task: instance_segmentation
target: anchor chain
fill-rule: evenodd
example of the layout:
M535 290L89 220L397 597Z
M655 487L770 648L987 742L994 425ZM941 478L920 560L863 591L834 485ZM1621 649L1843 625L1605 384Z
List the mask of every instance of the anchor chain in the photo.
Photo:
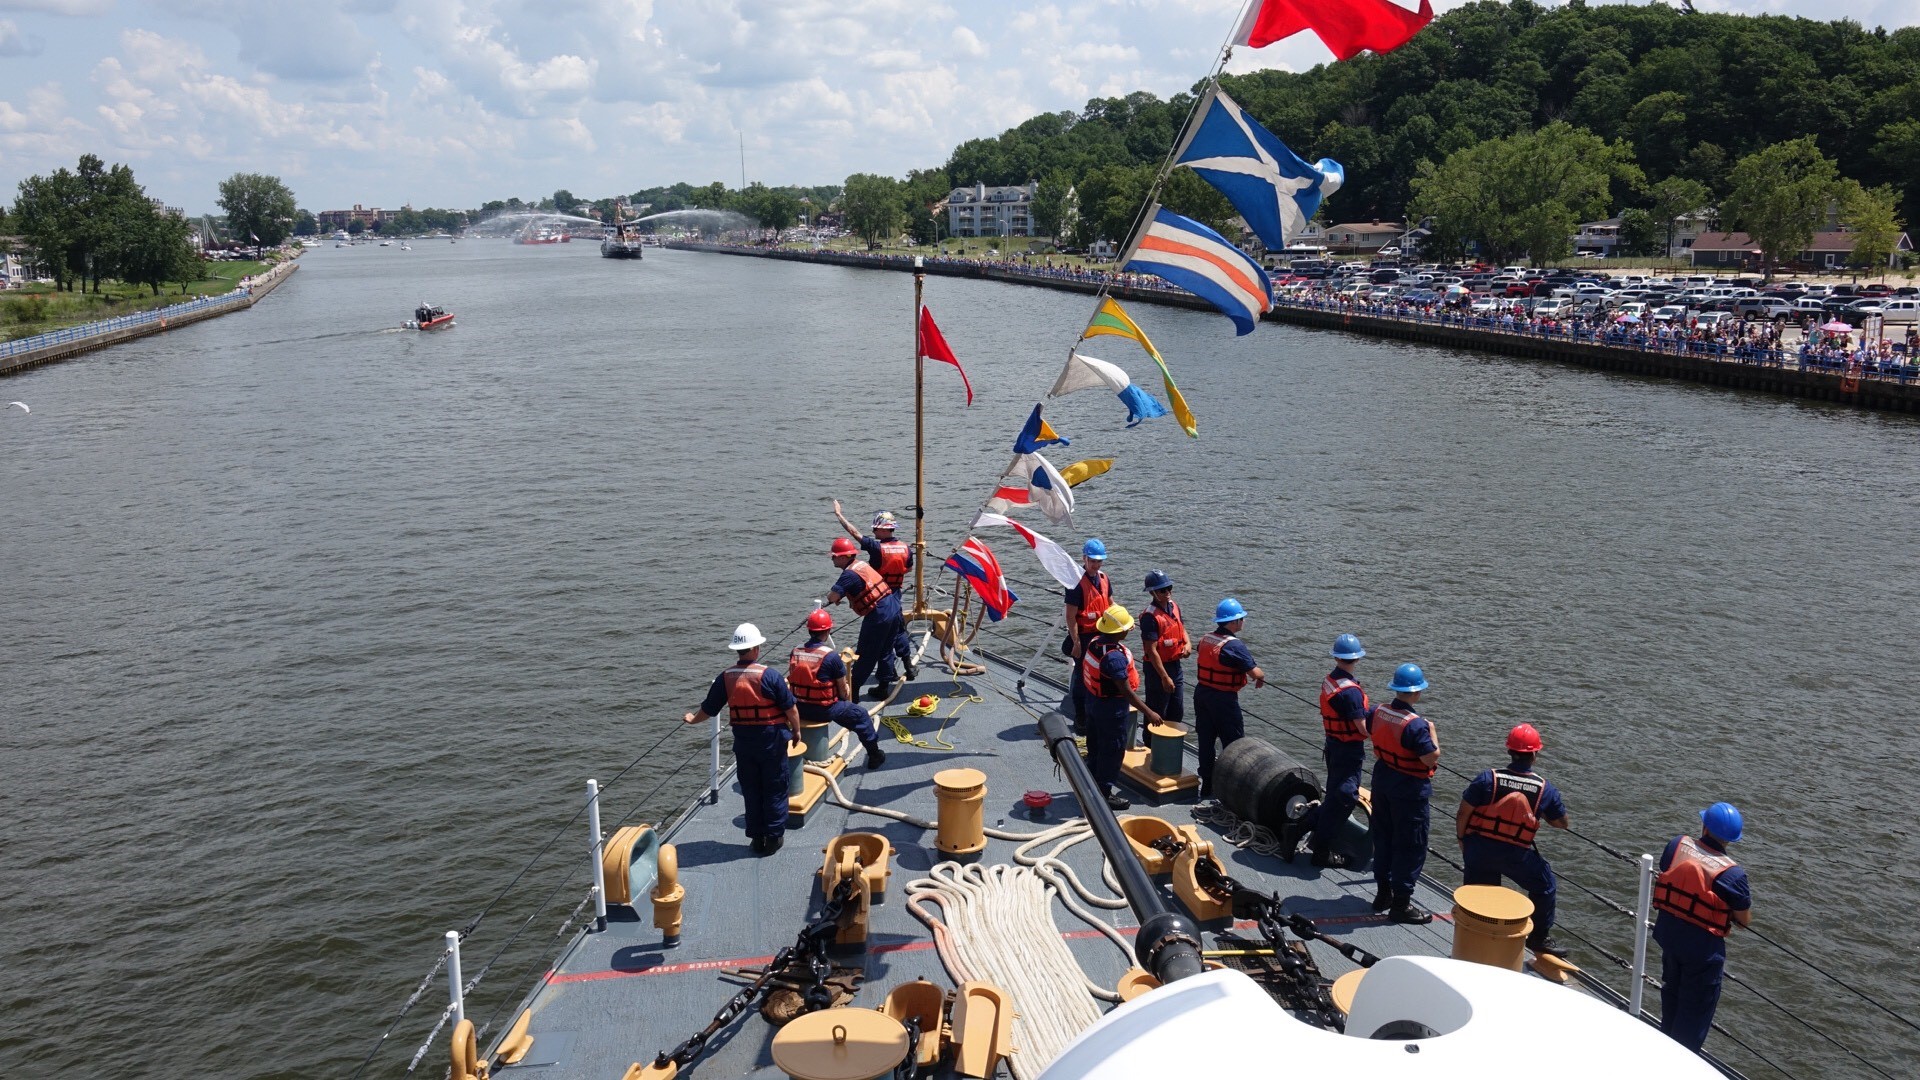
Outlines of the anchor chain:
M708 1025L669 1051L662 1051L654 1061L655 1069L684 1068L699 1059L711 1039L740 1016L775 982L800 983L801 1014L831 1007L836 999L836 988L828 984L834 969L827 955L842 912L855 891L852 878L842 880L829 896L820 916L807 924L798 934L794 943L781 949L767 966L752 982L731 997Z

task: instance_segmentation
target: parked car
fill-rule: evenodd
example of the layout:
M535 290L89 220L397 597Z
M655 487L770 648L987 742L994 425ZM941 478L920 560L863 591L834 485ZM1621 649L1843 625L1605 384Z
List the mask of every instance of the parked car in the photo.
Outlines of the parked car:
M1715 311L1702 313L1697 316L1696 323L1699 327L1710 329L1716 327L1725 322L1731 321L1734 317L1730 312Z
M1920 325L1920 299L1896 296L1885 301L1880 312L1885 325Z
M1777 297L1765 297L1750 296L1738 298L1734 301L1732 311L1743 320L1766 319L1786 319L1793 313L1792 305L1784 299Z
M1615 309L1616 313L1623 316L1630 315L1643 320L1647 317L1647 305L1643 302L1635 300L1619 303Z
M1551 296L1537 301L1533 308L1533 312L1536 316L1562 318L1569 316L1577 305L1572 299L1555 296Z
M1794 301L1791 305L1792 314L1796 318L1804 318L1811 317L1817 319L1823 317L1826 313L1824 302L1819 298L1808 296Z
M1688 315L1688 309L1684 305L1672 304L1655 309L1650 317L1650 321L1657 323L1684 323Z

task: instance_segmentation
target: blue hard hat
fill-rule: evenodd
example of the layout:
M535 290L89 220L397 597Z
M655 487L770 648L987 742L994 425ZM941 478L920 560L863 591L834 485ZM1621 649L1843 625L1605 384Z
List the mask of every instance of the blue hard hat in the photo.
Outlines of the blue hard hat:
M1359 638L1352 634L1341 634L1335 640L1332 646L1331 657L1342 660L1352 660L1363 658L1366 654Z
M1223 623L1245 618L1246 610L1239 600L1230 597L1220 601L1216 608L1215 617L1216 623Z
M1429 688L1420 665L1413 663L1405 663L1396 668L1388 689L1396 693L1419 692Z
M1700 812L1703 830L1711 837L1724 843L1740 842L1743 834L1743 818L1738 808L1727 802L1718 802Z
M1150 592L1173 587L1173 581L1164 571L1156 569L1149 572L1146 576L1144 584L1146 591Z
M1091 558L1104 560L1107 556L1106 548L1103 542L1097 538L1091 538L1084 543L1082 553L1084 558Z

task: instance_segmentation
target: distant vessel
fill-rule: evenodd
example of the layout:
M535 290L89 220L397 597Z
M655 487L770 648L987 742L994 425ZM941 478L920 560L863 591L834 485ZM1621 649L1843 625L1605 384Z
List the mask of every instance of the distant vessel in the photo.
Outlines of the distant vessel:
M414 313L414 319L405 324L407 329L432 330L452 326L454 318L453 314L433 305L423 302Z
M571 237L562 230L554 227L530 225L515 236L515 243L529 245L563 243L570 242Z
M393 246L393 240L381 240L378 246L385 247Z
M600 246L600 253L604 258L637 260L642 258L643 242L641 238L628 232L625 216L626 204L624 200L616 200L613 210L612 222L607 228Z

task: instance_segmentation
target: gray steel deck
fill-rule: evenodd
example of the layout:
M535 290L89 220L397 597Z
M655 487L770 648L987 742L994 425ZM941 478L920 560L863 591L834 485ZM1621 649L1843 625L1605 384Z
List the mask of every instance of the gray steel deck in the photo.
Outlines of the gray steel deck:
M864 965L866 984L851 1004L874 1008L893 985L920 977L951 988L927 929L906 909L904 885L944 858L932 846L932 835L912 826L822 803L774 856L758 859L747 848L738 785L727 783L717 805L698 806L666 838L677 845L685 896L683 940L665 950L644 901L639 913L615 907L606 931L578 936L556 969L528 996L535 1046L524 1062L501 1072L529 1077L616 1080L633 1062L646 1062L704 1026L741 984L718 974L723 965L757 966L792 941L823 902L816 879L826 841L844 831L880 832L896 849L888 896L873 909L866 953L840 956L841 964ZM984 698L965 705L944 731L954 751L927 750L883 740L889 758L878 771L856 762L840 780L853 802L888 806L930 821L937 815L931 777L940 769L976 767L988 775L987 824L1028 833L1078 815L1078 807L1037 737L1036 716L1058 704L1058 686L1030 675L1024 703L1015 699L1015 668L988 658L988 675L955 682L939 664L926 663L913 691L940 694L947 703L964 693ZM1225 845L1211 826L1201 826L1234 877L1287 899L1287 906L1375 955L1448 953L1452 929L1442 916L1426 927L1395 925L1368 910L1374 888L1370 873L1314 870L1303 855L1294 866ZM752 1010L716 1038L690 1073L710 1077L779 1076L768 1050L775 1029ZM1112 987L1132 961L1055 901L1055 920L1088 976ZM1090 840L1070 848L1065 857L1085 882L1100 890L1100 849ZM1161 816L1177 826L1191 822L1192 795L1156 807L1131 790L1136 812ZM1031 788L1053 792L1054 802L1040 823L1030 818L1020 799ZM1331 978L1354 966L1330 948L1311 946L1324 975ZM1015 841L990 840L980 862L1010 863ZM1415 900L1431 910L1446 912L1451 899L1424 885ZM908 722L917 736L929 738L940 722L932 717ZM1117 928L1135 925L1130 910L1103 912Z

